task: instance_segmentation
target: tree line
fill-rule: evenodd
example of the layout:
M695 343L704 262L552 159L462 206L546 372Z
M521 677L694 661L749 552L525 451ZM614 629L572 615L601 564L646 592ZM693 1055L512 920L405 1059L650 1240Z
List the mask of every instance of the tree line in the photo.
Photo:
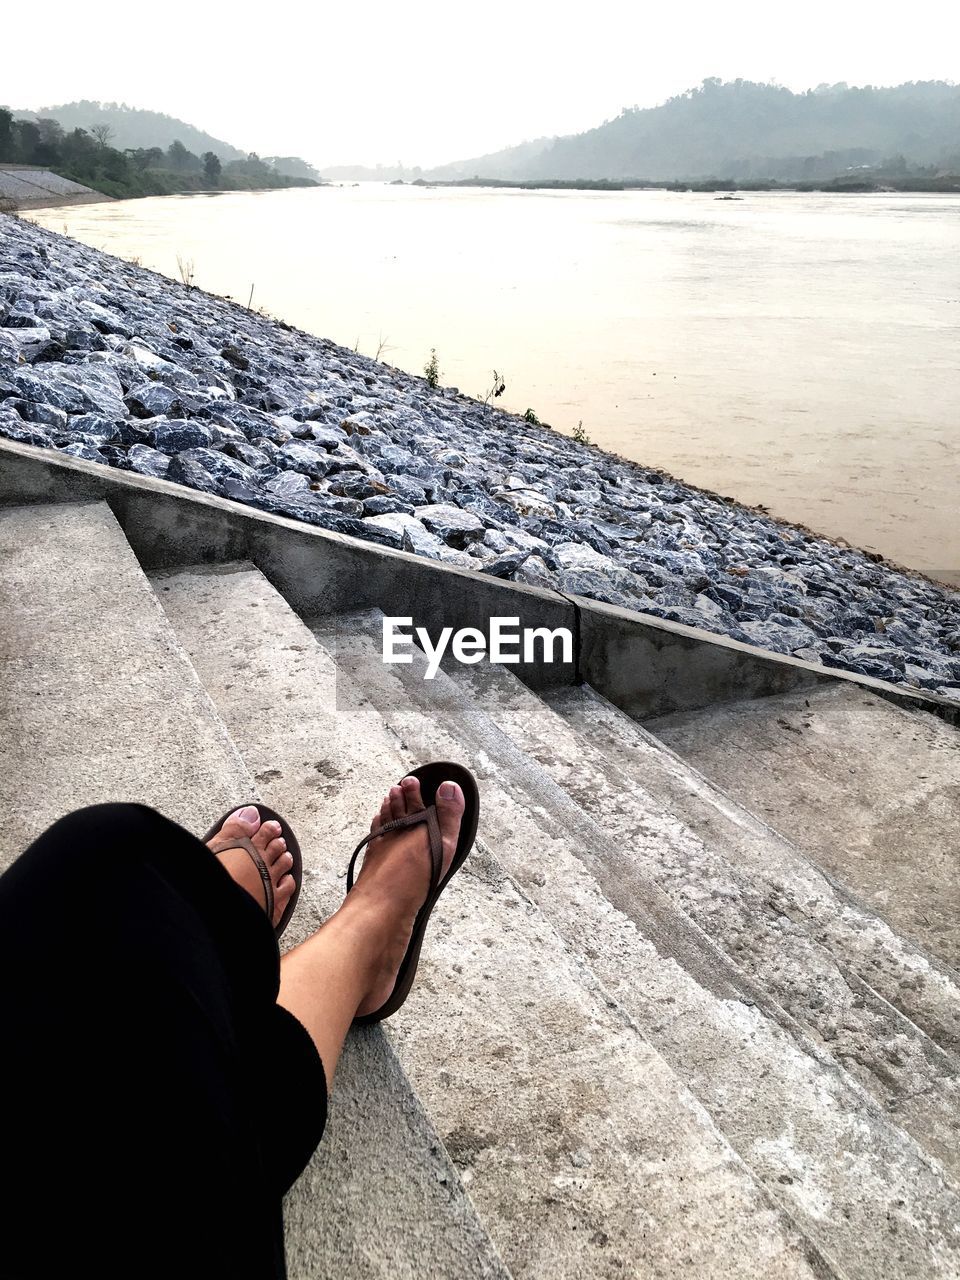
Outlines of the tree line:
M194 190L241 190L316 185L310 178L285 175L255 154L225 163L211 150L198 157L175 139L166 150L158 147L119 149L112 146L113 130L108 124L93 124L87 129L79 127L66 131L55 118L17 119L8 108L0 108L0 163L35 165L114 197L161 195Z

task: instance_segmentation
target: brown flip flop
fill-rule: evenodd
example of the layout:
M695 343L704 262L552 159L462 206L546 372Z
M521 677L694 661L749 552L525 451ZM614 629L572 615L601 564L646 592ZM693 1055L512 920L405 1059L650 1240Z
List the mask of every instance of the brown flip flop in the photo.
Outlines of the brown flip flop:
M353 1025L368 1025L379 1022L395 1013L405 1001L413 984L427 923L440 894L466 859L475 841L479 816L479 791L474 776L463 766L441 760L411 770L405 775L419 779L425 809L387 823L373 831L359 842L351 858L347 873L347 893L354 887L354 868L358 857L369 841L383 834L422 823L427 825L431 866L430 887L425 901L417 915L409 943L398 973L393 991L385 1003L372 1013L356 1017ZM442 843L435 799L439 787L444 780L457 783L463 791L465 804L455 855L447 874L441 877L442 859Z
M302 884L302 859L300 847L296 837L283 817L262 803L250 801L233 807L226 812L201 839L205 845L213 839L228 818L240 808L255 807L260 814L261 822L276 821L281 827L281 833L293 858L293 865L289 872L294 878L295 888L274 931L277 939L283 934L296 907ZM233 848L240 848L247 852L257 869L264 886L267 918L272 921L275 907L273 884L267 867L260 853L248 837L224 837L210 847L212 853L220 853Z

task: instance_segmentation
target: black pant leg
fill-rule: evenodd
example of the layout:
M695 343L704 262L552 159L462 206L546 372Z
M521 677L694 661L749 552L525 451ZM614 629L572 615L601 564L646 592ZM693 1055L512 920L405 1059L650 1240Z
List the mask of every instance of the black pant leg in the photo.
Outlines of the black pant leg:
M264 913L195 837L143 806L109 805L78 811L54 825L0 879L0 1086L7 1110L2 1146L4 1192L0 1199L0 1275L59 1276L88 1265L101 1276L283 1276L281 1196L318 1142L325 1117L324 1069L301 1024L275 1005L280 970L276 943ZM289 1135L276 1130L265 1071L273 1063L277 1080L297 1080L313 1094Z

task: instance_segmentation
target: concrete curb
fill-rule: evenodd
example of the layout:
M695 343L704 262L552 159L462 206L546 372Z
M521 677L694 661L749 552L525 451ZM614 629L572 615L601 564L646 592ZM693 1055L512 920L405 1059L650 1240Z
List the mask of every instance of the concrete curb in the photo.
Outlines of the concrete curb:
M960 703L750 646L715 633L542 588L505 581L304 524L175 484L8 441L0 441L0 505L100 500L108 502L145 570L246 560L255 563L300 615L310 617L376 607L388 615L411 617L434 635L443 627L472 627L492 616L517 617L521 627L569 628L574 635L574 662L519 664L516 671L531 688L540 689L587 682L634 718L641 719L840 680L866 688L902 706L929 711L960 727Z

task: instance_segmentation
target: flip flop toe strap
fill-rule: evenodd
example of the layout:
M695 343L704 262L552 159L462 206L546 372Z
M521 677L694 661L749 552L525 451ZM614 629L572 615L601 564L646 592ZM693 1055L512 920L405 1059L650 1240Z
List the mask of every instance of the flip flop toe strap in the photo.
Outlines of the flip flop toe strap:
M354 884L354 870L358 856L369 842L382 835L423 823L427 824L431 869L430 896L434 892L440 881L442 870L442 840L436 807L432 805L424 809L391 821L372 831L359 842L352 855L347 870L347 892L351 890Z
M212 843L208 846L214 854L223 852L235 848L241 848L247 852L257 869L264 886L266 903L266 913L272 924L275 910L275 903L273 885L269 871L260 853L249 839L245 837L225 837Z

